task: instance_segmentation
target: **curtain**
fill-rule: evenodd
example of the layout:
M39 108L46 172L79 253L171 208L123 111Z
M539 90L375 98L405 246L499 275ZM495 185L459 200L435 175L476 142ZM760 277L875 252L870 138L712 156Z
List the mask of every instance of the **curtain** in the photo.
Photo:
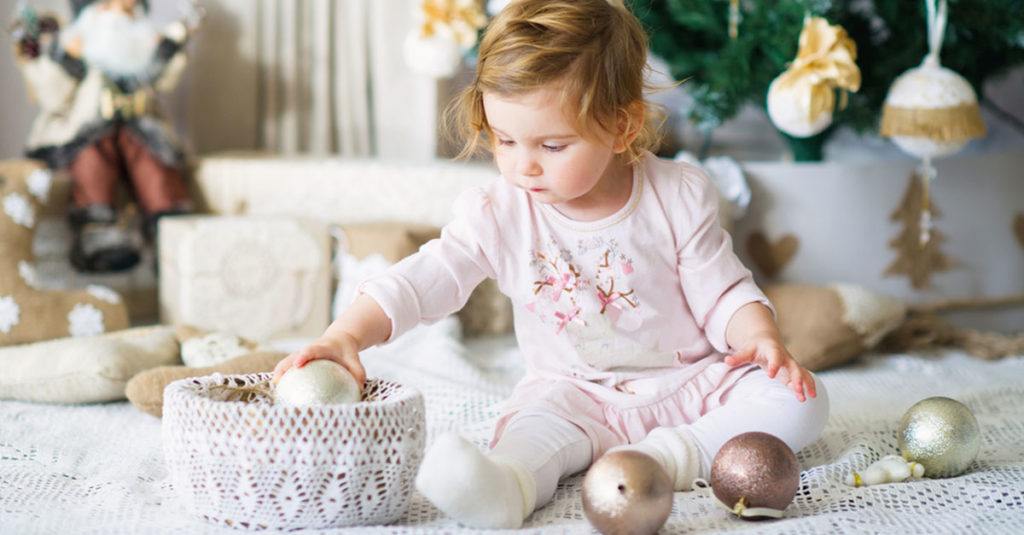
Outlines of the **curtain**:
M190 47L187 100L188 140L197 154L241 150L288 154L310 154L426 161L438 157L438 114L451 94L454 82L417 75L405 65L402 42L414 23L419 0L203 0L208 14Z
M258 119L260 149L285 153L329 153L350 156L368 156L374 152L371 122L372 104L368 61L370 52L368 31L371 0L259 0L257 18L258 66L259 70Z

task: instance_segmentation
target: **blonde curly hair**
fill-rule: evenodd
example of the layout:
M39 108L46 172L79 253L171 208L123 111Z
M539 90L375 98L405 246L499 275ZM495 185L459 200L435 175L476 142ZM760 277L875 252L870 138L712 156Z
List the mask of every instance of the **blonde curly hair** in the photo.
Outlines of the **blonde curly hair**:
M624 152L630 162L636 161L647 151L656 149L659 139L658 129L664 118L661 107L646 100L643 93L649 89L646 34L637 18L618 0L516 0L504 8L489 24L480 43L475 75L471 83L456 96L445 112L445 128L462 148L457 158L465 158L484 150L493 150L493 135L489 128L483 104L483 93L488 92L506 97L520 95L543 88L555 87L561 91L560 103L580 134L586 137L599 129L616 134L623 123L627 133L636 130L640 120L639 133ZM642 116L635 110L638 105L644 107Z

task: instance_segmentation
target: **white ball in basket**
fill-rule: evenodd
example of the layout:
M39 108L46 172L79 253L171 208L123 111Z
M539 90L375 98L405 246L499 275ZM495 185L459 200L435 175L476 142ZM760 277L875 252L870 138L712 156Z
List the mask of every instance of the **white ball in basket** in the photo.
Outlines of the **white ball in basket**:
M309 405L321 405L360 402L361 398L360 387L352 375L341 365L329 360L318 359L307 363L301 367L292 367L282 375L274 389L274 400L276 404L300 406Z

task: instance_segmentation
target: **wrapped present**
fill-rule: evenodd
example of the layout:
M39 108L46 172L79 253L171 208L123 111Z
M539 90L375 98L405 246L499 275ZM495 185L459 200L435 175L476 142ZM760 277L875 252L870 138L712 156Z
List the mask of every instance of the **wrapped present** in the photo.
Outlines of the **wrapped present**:
M158 235L160 320L164 323L192 325L201 328L231 333L253 340L317 337L329 324L330 288L330 236L327 223L292 218L259 216L178 216L161 218Z

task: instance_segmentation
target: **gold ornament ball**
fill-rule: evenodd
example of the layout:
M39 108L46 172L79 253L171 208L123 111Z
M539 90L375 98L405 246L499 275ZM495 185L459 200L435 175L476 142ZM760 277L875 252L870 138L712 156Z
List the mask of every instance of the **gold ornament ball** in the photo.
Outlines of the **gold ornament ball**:
M657 532L666 521L671 511L673 500L672 484L663 468L650 456L635 451L621 450L608 453L592 464L583 481L582 504L586 518L595 529L603 535L649 535Z
M715 496L724 504L739 514L746 508L766 508L782 511L792 502L798 490L801 470L795 454L781 439L765 432L747 432L734 437L724 444L713 460L710 477L710 485ZM740 515L744 518L757 518L757 516Z
M273 391L275 404L298 406L352 403L362 401L360 387L352 375L342 366L334 361L319 359L308 362L300 368L292 367L282 375Z
M942 478L955 476L964 472L976 457L980 447L981 437L978 422L970 409L960 402L950 398L938 396L925 399L914 404L904 415L901 422L898 436L899 450L906 460L921 464L924 468L926 477Z

